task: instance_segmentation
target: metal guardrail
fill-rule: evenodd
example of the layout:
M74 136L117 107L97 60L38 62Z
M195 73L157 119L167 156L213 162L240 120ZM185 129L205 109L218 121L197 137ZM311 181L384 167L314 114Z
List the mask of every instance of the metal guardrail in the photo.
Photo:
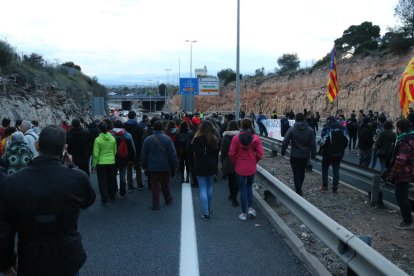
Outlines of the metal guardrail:
M260 166L257 164L257 176L256 180L268 182L266 187L274 196L294 214L316 235L350 268L359 275L408 275L406 273L368 245L355 235L338 223L330 218L325 214L296 193Z
M373 205L379 204L383 204L381 197L379 196L380 192L395 195L391 184L384 183L380 178L380 172L373 170L361 167L358 165L342 160L340 165L340 169L348 175L355 179L361 180L359 189L365 191L370 198L370 204ZM281 148L282 142L278 140L271 138L260 136L264 147L274 153ZM393 204L398 205L394 196L388 196L388 200ZM414 202L414 195L410 192L410 201ZM316 160L320 162L322 161L322 157L318 156L317 155ZM349 185L355 187L354 183L346 183Z

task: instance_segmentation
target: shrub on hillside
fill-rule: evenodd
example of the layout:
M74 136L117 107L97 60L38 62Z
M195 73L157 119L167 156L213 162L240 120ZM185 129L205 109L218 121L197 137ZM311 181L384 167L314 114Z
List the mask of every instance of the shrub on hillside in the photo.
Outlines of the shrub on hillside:
M15 52L15 50L5 41L0 40L0 67L8 66L13 60L17 55Z

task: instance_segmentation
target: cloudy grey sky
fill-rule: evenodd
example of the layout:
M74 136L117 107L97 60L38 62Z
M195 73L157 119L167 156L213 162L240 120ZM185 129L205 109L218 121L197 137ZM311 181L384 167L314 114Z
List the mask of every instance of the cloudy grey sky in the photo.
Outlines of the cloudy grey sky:
M178 83L178 73L183 77L189 76L190 66L190 44L184 40L198 40L193 44L192 59L192 69L206 66L209 74L214 75L219 71L226 68L236 69L236 18L237 0L73 0L69 1L55 0L0 0L1 13L0 20L0 39L5 40L21 52L28 54L34 52L42 55L48 61L62 63L68 61L72 61L81 66L84 73L90 76L97 76L101 83L147 85L158 82ZM394 9L398 0L349 0L345 1L329 0L292 0L288 1L268 0L240 0L241 37L240 42L240 70L242 74L254 74L255 70L264 67L266 72L272 71L277 65L277 58L286 53L297 53L304 66L309 66L330 51L336 38L341 37L344 30L353 25L360 25L364 20L380 26L382 35L388 26L394 26L398 23L394 15Z

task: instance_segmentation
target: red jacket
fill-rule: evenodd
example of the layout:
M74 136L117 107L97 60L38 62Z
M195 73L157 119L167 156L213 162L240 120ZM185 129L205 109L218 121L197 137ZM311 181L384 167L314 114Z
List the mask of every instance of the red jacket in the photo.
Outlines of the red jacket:
M256 164L262 159L264 152L262 144L260 138L256 135L246 131L242 130L238 135L234 136L231 142L230 149L228 154L231 161L234 165L235 171L238 175L244 176L248 176L256 174Z

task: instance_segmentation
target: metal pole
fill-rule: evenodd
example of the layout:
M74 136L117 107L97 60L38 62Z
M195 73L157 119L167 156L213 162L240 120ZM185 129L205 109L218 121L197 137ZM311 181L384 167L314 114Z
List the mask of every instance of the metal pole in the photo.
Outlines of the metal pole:
M239 65L240 57L240 0L237 0L237 41L236 62L236 103L235 112L235 114L237 122L240 118L239 119L240 107L240 63Z
M190 87L192 87L193 86L192 81L192 47L193 43L197 42L197 40L187 40L185 41L190 43ZM187 102L189 106L188 107L188 111L194 112L194 93L192 93L188 95L188 101L185 102Z

